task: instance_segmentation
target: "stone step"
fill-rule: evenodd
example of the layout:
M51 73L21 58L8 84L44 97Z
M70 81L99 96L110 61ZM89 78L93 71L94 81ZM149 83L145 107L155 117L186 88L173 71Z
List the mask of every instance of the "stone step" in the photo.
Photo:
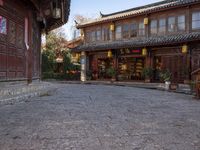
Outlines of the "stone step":
M7 104L19 101L27 98L36 96L46 92L49 88L53 87L53 84L44 82L38 82L36 83L31 84L27 85L27 84L12 85L1 87L0 88L0 104Z

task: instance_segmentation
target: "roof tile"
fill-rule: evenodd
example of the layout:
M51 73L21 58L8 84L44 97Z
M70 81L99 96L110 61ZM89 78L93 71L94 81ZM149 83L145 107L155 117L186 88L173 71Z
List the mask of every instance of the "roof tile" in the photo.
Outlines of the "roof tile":
M180 43L182 43L194 41L200 41L200 32L194 32L192 33L185 34L171 35L161 36L139 39L124 40L118 41L109 42L103 43L99 43L85 44L72 49L73 52L88 51L94 51L110 49L116 49L125 48L138 47L157 46L162 46L175 44Z

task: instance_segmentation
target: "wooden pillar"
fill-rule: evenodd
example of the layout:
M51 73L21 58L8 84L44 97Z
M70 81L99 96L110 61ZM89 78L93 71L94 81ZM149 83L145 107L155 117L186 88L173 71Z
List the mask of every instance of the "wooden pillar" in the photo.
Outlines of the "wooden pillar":
M148 68L152 68L152 63L150 62L152 62L151 58L152 60L151 55L150 49L147 49L147 54L145 58L145 67Z
M188 72L188 76L186 80L188 80L188 81L192 79L191 73L192 71L192 51L191 46L187 46L189 47L187 57L187 64Z
M115 78L118 82L118 51L116 49L115 54L114 60L115 62L115 67L114 65L116 73Z
M27 72L27 82L28 84L32 82L32 65L33 61L32 56L32 12L30 11L29 10L28 15L25 19L25 42L27 50L26 68Z
M81 54L81 81L84 81L82 82L86 81L86 60L87 56L86 58L86 52L82 51Z

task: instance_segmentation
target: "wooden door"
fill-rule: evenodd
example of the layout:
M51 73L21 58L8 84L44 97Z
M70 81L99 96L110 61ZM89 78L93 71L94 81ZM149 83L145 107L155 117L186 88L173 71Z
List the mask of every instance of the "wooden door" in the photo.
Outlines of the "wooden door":
M7 21L7 25L6 26L7 30L6 34L1 34L0 32L0 80L4 80L21 79L26 77L26 58L25 53L26 49L24 43L24 17L25 13L21 13L23 12L16 10L14 5L9 3L5 3L4 7L0 7L0 12L1 16L5 17Z
M176 55L174 56L163 56L161 57L162 65L162 70L169 70L171 73L171 81L174 82L183 82L184 80L184 76L185 76L184 74L185 70L187 67L187 60L186 56L180 55Z

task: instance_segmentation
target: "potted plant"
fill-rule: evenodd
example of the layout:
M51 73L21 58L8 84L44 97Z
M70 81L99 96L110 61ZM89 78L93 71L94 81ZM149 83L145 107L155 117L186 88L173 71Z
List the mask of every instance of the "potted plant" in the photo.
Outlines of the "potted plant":
M111 67L107 69L106 72L107 76L110 77L112 82L116 80L116 79L115 75L116 77L116 72L114 68L112 67Z
M153 76L153 69L150 67L145 67L144 69L143 67L142 74L143 78L144 77L146 83L150 83Z
M161 80L165 82L165 89L168 90L169 90L169 89L171 82L170 83L171 78L171 74L169 70L167 69L168 70L164 70L160 72L160 76L159 74Z

